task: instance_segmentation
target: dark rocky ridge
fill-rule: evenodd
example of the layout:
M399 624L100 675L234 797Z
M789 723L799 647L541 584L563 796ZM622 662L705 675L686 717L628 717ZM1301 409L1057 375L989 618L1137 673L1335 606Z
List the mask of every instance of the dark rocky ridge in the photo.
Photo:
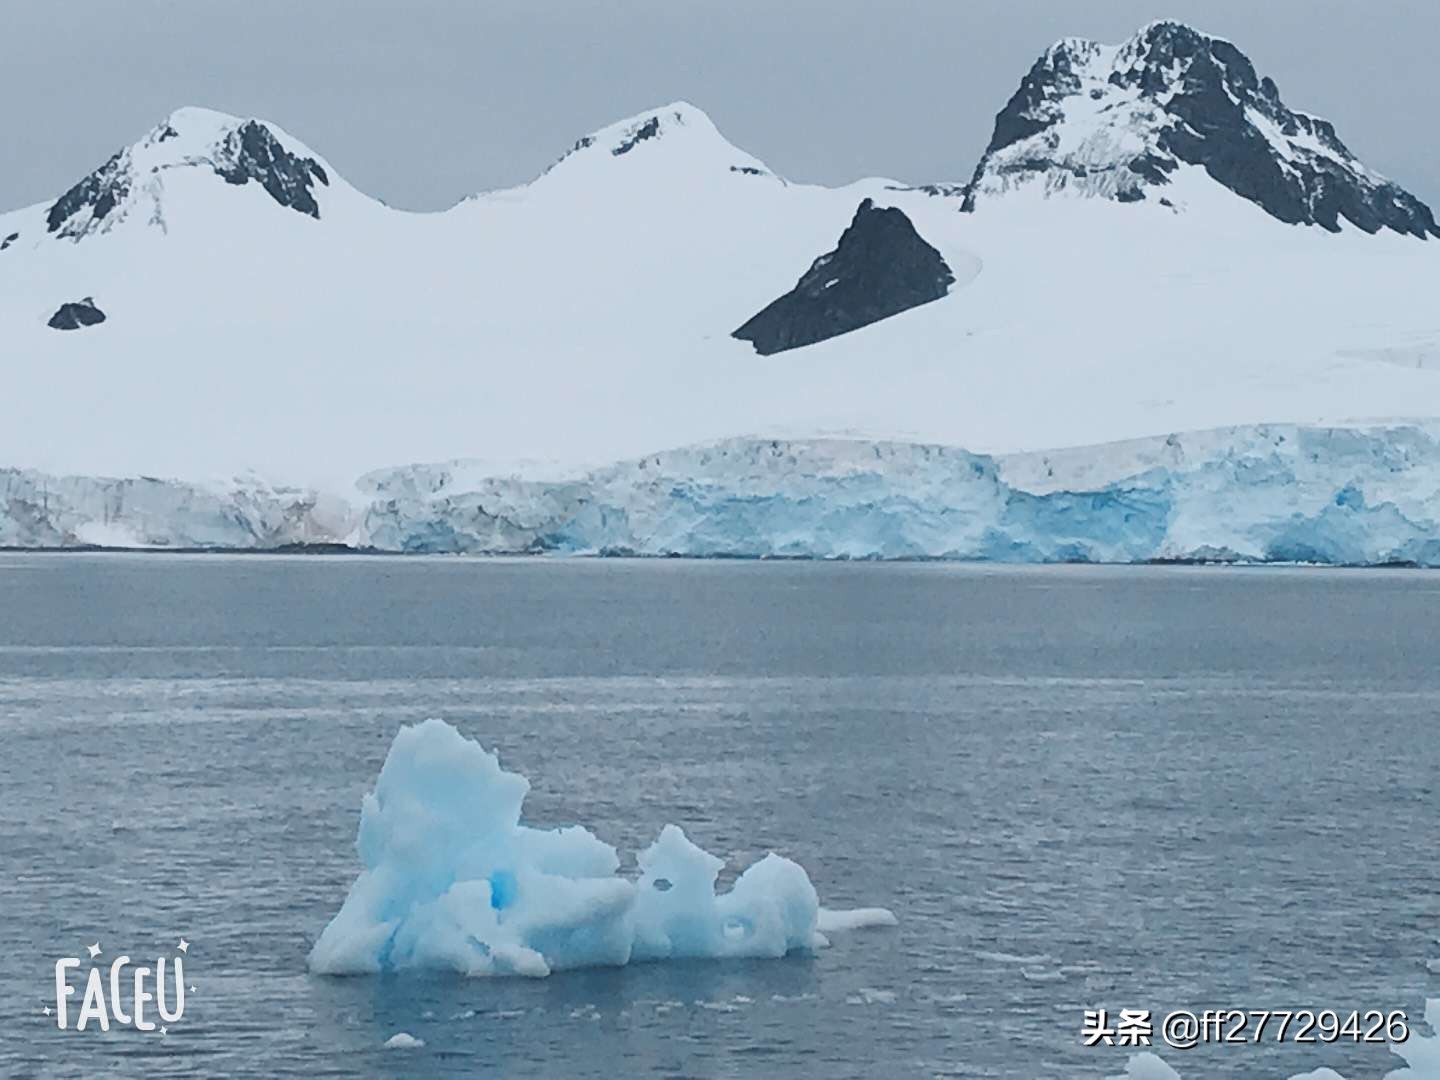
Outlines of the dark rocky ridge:
M642 141L657 137L660 133L660 122L658 116L652 116L619 144L611 149L612 156L621 156L627 153Z
M1286 223L1312 224L1337 232L1342 218L1368 233L1387 228L1417 237L1440 236L1431 209L1396 184L1368 171L1340 140L1330 122L1286 108L1272 79L1259 77L1250 61L1232 44L1171 21L1149 26L1122 50L1121 60L1108 75L1108 86L1133 93L1156 114L1154 149L1109 167L1129 173L1118 178L1113 197L1120 201L1141 201L1150 189L1163 187L1180 163L1200 166L1219 183ZM997 153L1050 131L1064 119L1064 101L1082 92L1081 72L1096 59L1100 47L1091 42L1062 42L1047 52L1024 77L1019 88L997 117L992 137L966 193L963 209L974 211L980 186L989 171L1039 174L1061 169L1083 176L1083 168L1051 155L1056 140L1041 138L1023 159L995 163ZM1282 134L1319 147L1283 154L1246 112L1252 110ZM1106 90L1091 90L1091 97L1103 98Z
M237 185L257 181L277 203L317 219L321 216L315 196L315 182L328 186L328 174L316 159L290 153L264 124L250 119L229 132L213 151L213 158L182 159L151 168L186 167L209 167L227 183ZM46 212L47 232L73 237L84 236L122 206L137 182L131 150L122 150L63 194ZM146 145L178 137L178 133L167 123L152 133Z
M733 337L751 342L759 354L769 355L826 340L944 297L955 278L940 253L919 235L907 216L897 208L876 208L868 197L862 203L833 251L818 257L793 290L772 302L733 333Z
M88 207L92 211L90 221L97 222L103 219L123 201L130 191L131 177L124 151L115 154L104 164L64 193L50 208L47 214L47 231L53 233L61 231L67 222Z
M95 305L92 297L86 297L82 300L64 303L52 316L47 323L49 327L59 330L74 330L104 322L106 318L105 314Z
M266 126L251 119L231 132L216 155L215 172L229 183L241 186L251 180L258 181L277 203L319 219L319 207L314 196L313 181L318 180L322 185L329 186L328 174L314 158L302 158L287 151Z

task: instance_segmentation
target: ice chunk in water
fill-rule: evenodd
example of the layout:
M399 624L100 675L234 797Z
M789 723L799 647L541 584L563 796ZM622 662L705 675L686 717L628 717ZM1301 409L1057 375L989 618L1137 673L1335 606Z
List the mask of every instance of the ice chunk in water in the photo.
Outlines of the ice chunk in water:
M555 970L674 958L773 957L826 944L817 894L803 867L772 853L746 869L728 892L715 893L716 878L724 862L695 845L675 825L667 825L653 844L638 856L641 875L637 882L619 876L616 850L579 825L546 831L521 824L521 806L530 786L523 776L502 770L497 757L441 720L429 720L398 732L373 790L363 801L357 847L364 868L310 953L310 970L326 974L358 974L417 968L451 969L468 975L546 975ZM894 924L894 916L881 908L824 913L827 930Z

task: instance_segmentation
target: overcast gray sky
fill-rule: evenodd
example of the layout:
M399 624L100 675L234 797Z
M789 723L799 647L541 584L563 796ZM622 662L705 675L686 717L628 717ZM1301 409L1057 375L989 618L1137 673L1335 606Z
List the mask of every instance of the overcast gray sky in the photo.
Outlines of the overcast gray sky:
M880 174L911 182L968 178L998 112L1036 56L1056 38L1070 34L1117 42L1154 17L1180 18L1232 40L1276 81L1290 106L1329 117L1355 153L1432 204L1440 204L1440 83L1434 71L1440 12L1438 0L949 0L605 0L0 0L0 209L50 199L182 104L271 119L313 147L360 189L401 208L440 209L473 192L528 181L585 132L654 105L685 98L708 112L728 138L792 179L830 184Z

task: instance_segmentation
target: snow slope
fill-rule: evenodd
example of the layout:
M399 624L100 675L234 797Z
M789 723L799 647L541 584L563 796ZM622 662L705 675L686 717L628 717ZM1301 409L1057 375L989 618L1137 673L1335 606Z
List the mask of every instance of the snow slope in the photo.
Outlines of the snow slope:
M1376 428L1440 418L1440 244L1428 238L1424 206L1353 159L1322 122L1291 111L1218 40L1160 23L1119 46L1057 45L1036 69L1065 51L1134 75L1134 86L1091 77L1043 86L1043 126L1023 137L1045 151L1017 173L1003 114L974 184L911 189L877 178L834 190L790 183L726 141L700 109L679 102L588 135L535 182L428 215L394 211L354 190L328 161L272 124L184 108L55 202L0 217L0 345L12 409L0 429L0 463L43 477L173 477L227 497L236 476L262 476L270 486L351 493L354 477L403 462L471 460L471 472L576 478L665 450L735 438L846 439L1008 454L1261 424ZM819 254L832 250L864 198L902 211L955 277L945 297L834 338L765 358L730 333L791 288ZM1240 192L1214 158L1235 146L1274 165L1315 223L1287 222L1272 192ZM1132 160L1132 149L1167 158L1137 200L1074 172ZM63 332L45 325L60 305L88 297L106 316L104 323ZM1358 208L1389 200L1407 216L1380 227ZM1211 113L1215 112L1198 149L1175 134ZM84 482L71 505L94 505L97 480Z

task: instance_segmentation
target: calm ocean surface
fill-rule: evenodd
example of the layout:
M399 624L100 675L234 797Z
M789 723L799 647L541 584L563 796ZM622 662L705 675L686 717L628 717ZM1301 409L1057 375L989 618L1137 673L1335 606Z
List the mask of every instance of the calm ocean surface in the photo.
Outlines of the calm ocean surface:
M1440 982L1426 963L1440 954L1440 573L631 561L0 555L0 1076L115 1076L900 1077L1098 1078L1122 1071L1127 1051L1080 1046L1084 1008L1406 1009L1416 1021ZM671 820L736 869L772 848L804 864L828 906L890 906L900 926L837 936L833 949L784 961L641 965L526 981L429 976L333 979L308 975L305 954L355 878L358 810L399 724L443 716L531 779L530 824L585 823L628 858ZM54 1001L54 961L98 941L105 957L167 954L188 938L186 1014L166 1035L59 1031L41 1009ZM1278 1077L1329 1064L1351 1080L1373 1080L1400 1063L1381 1047L1264 1045L1159 1051L1186 1079ZM402 1029L427 1043L407 1053L380 1047Z

